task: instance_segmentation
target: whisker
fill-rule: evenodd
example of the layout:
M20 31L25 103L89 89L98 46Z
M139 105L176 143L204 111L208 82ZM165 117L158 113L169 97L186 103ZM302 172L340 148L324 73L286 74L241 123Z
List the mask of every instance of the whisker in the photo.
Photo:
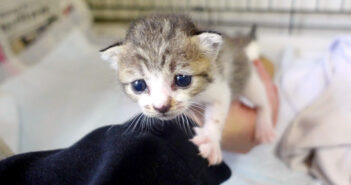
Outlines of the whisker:
M157 124L154 124L154 128L153 126L155 133L157 133L161 132L162 128L162 127L164 123L162 120L160 124L158 121L157 123L153 117L151 120L151 121L156 123Z
M148 118L150 117L146 116L145 123L145 129L148 133L149 131L149 125Z
M189 117L186 117L187 121L187 127L189 134L189 136L192 136L193 135L192 128L191 122L192 123Z
M192 104L190 107L197 110L197 111L204 112L205 112L206 108L194 106Z
M125 132L129 132L131 128L132 128L135 123L135 121L142 115L140 114L136 116L130 121L130 123L126 129Z
M189 121L187 116L183 114L183 116L185 120L184 126L185 128L186 134L189 136L191 136L191 131L189 129Z
M186 134L187 135L188 134L186 130L185 124L183 123L185 123L184 120L183 114L180 114L181 121L180 126L181 124L182 129Z
M139 122L138 126L140 127L139 130L141 133L143 130L144 124L143 120L145 119L144 115Z
M204 108L207 107L203 104L197 102L191 101L190 100L190 104L195 106Z
M191 113L192 111L195 115L198 114L200 116L204 116L204 112L201 111L190 107L189 110L191 110Z
M152 132L153 125L152 124L150 117L147 117L147 128L148 132Z
M187 135L188 135L187 124L188 126L187 120L185 114L180 115L182 116L183 124L184 129Z
M194 103L190 103L191 106L199 108L204 109L207 107L201 104Z
M108 131L113 128L115 125L111 125L107 130L106 132L110 132Z
M139 120L145 116L142 114L141 115L136 121L133 127L132 126L132 130L133 132L138 129L138 127L137 129L138 125L140 125L139 121L141 121Z
M180 129L184 130L184 127L183 129L182 124L181 115L178 115L177 118L177 123Z
M192 115L190 116L192 119L196 124L196 125L200 125L201 121L202 123L201 117L204 117L204 113L202 112L197 111L199 110L195 110L190 108L188 112L190 112L188 113Z
M145 115L141 121L141 132L145 132L146 130L146 125L147 127L145 120L146 120L146 116Z
M190 109L197 112L198 113L202 113L203 115L204 112L200 110L193 107L189 107L189 109Z
M189 117L194 120L194 115L192 110L190 108L189 111L186 112L186 116Z

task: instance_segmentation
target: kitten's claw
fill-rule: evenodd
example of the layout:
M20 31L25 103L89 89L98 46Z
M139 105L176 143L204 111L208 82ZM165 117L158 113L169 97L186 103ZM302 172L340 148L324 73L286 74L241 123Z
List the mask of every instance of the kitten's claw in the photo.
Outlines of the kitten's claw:
M209 133L208 133L202 128L195 128L196 136L192 139L191 140L194 144L198 146L199 150L199 155L203 156L202 157L207 159L209 163L209 165L214 165L219 164L222 160L222 156L220 147L219 140L217 139Z
M268 143L272 143L274 141L275 137L275 131L272 125L273 124L269 124L259 123L256 125L255 136L255 140L259 143L265 144Z

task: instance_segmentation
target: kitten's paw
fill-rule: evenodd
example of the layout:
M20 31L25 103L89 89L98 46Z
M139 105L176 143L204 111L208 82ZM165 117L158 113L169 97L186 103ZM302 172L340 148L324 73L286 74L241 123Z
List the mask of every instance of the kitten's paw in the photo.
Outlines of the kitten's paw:
M259 143L265 144L266 143L272 143L274 141L275 137L275 130L272 124L259 123L256 125L255 136L255 140Z
M214 135L202 128L195 128L196 136L192 139L191 140L194 144L198 146L199 150L199 153L202 157L207 159L209 163L209 165L214 165L219 164L222 160L222 155L220 145L220 143L218 139L215 138L218 137Z

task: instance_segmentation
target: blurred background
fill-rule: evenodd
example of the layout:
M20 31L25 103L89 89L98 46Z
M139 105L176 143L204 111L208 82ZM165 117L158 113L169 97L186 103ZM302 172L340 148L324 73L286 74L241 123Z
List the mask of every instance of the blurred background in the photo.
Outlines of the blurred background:
M189 15L202 27L219 31L232 35L248 32L253 24L257 24L258 40L263 56L269 60L273 67L274 79L279 89L280 108L277 128L279 139L272 145L258 146L247 154L225 153L225 159L233 169L233 176L226 184L249 184L300 185L322 184L321 180L316 179L317 173L312 173L311 165L304 164L310 153L320 147L320 143L299 143L295 140L291 141L292 126L301 123L296 121L329 87L335 73L350 74L346 69L350 69L351 0L179 0L175 1L155 0L0 0L0 138L15 153L67 147L95 128L105 125L122 123L138 112L140 108L125 96L115 78L112 70L99 57L99 49L122 40L131 21L152 13L181 13ZM351 175L340 177L326 173L325 177L319 177L327 184L341 184L336 181L343 177L351 184ZM351 141L345 136L339 141L330 143L330 147L345 144L350 148ZM345 150L349 153L346 161L341 160L346 165L350 164L350 151ZM287 157L297 155L302 154L298 160ZM345 131L346 126L342 126L340 132ZM317 131L317 136L326 134Z

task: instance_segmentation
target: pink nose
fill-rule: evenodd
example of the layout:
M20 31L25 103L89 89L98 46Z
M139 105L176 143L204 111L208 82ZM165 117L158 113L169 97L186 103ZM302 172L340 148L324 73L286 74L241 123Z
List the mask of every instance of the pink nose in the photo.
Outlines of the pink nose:
M154 109L161 113L165 113L168 112L171 107L171 104L165 104L167 105L163 105L160 107L153 106Z

